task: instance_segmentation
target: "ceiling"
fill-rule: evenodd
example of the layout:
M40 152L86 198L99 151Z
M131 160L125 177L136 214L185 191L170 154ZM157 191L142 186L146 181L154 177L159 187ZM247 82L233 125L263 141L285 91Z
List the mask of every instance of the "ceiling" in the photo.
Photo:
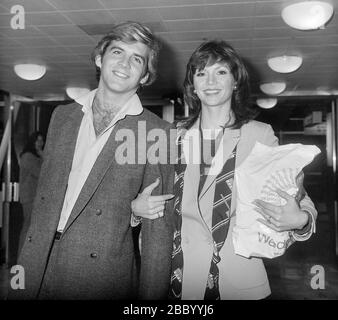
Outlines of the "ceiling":
M261 82L285 80L287 84L285 95L309 95L338 93L338 0L324 0L334 5L336 13L324 29L313 31L300 31L291 28L284 23L280 14L283 7L293 1L263 0L259 1L241 0L27 0L0 0L0 89L15 94L38 100L57 100L68 99L64 89L69 85L86 85L94 89L97 85L94 66L90 59L91 51L100 39L114 24L128 20L143 22L151 28L161 40L163 45L160 58L159 76L155 84L145 89L142 95L144 99L156 99L180 94L187 61L193 50L205 39L221 38L227 41L238 51L249 67L253 94L262 95L258 87ZM269 68L266 61L267 57L298 52L303 56L303 63L300 69L290 74L279 74ZM30 61L47 64L47 73L42 79L34 81L23 81L15 75L13 68L15 63ZM25 29L11 29L11 7L19 4L25 8Z

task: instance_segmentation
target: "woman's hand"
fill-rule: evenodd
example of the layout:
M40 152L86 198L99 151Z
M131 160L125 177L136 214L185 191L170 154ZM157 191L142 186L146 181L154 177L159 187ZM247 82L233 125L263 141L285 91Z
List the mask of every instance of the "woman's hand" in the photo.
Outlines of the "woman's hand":
M297 200L286 192L279 189L276 190L277 194L286 200L286 204L283 206L279 206L273 205L264 201L257 199L252 204L256 205L255 210L261 214L265 219L257 219L262 223L268 227L278 232L285 231L298 230L303 229L309 220L309 215L307 212L300 210Z
M142 193L138 194L137 198L132 201L131 206L133 212L135 216L138 216L143 218L152 219L160 218L164 215L165 201L172 199L175 196L171 194L156 196L152 196L151 194L154 189L159 185L160 179L157 177L156 181L145 188Z

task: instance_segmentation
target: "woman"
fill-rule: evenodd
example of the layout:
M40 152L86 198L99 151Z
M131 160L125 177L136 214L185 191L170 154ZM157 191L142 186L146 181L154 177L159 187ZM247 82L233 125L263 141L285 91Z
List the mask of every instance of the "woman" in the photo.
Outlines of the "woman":
M277 146L278 142L270 125L252 120L256 114L249 104L249 81L247 71L242 61L233 48L223 41L208 41L198 47L188 62L184 84L184 97L191 110L189 118L178 124L179 133L179 156L190 157L186 164L175 164L176 179L175 186L175 211L177 219L174 241L170 298L188 299L263 299L271 293L262 259L253 257L249 259L235 254L232 239L232 232L236 217L236 198L237 186L233 182L234 171L247 157L257 141L270 146ZM282 207L277 207L259 200L255 200L256 210L262 214L261 222L273 229L279 231L289 230L295 240L307 240L313 231L317 213L311 200L305 195L299 206L296 199L281 191L276 191L288 202ZM158 182L156 182L132 202L133 213L138 216L151 219L157 218L163 214L164 199L154 198L149 195ZM190 147L195 147L194 156L198 154L200 165L191 159ZM213 173L212 160L222 169ZM197 135L199 143L191 145L192 138ZM206 148L212 152L205 152Z
M20 201L22 205L23 209L23 222L19 240L19 253L21 249L24 242L28 228L30 224L30 218L37 185L41 166L43 158L43 149L45 140L43 134L39 132L34 132L29 136L28 141L20 155L20 176L19 180L20 184Z

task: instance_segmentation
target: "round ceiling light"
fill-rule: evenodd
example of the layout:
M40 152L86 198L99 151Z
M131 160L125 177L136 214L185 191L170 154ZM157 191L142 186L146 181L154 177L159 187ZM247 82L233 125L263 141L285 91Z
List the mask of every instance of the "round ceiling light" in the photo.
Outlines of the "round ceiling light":
M277 103L277 98L260 98L256 100L257 105L262 108L265 109L269 109L274 107Z
M66 90L67 95L72 99L74 100L84 95L89 93L90 91L90 89L83 87L67 87Z
M260 88L263 93L270 95L277 95L283 92L286 88L286 83L284 82L272 82L270 83L264 83L260 85Z
M13 67L15 72L21 79L32 81L33 80L37 80L43 77L46 72L46 66L42 65L34 64L17 64Z
M293 28L301 30L313 30L321 28L328 22L333 14L333 6L329 3L321 1L302 1L304 2L295 3L288 6L283 9L281 14L284 22Z
M281 73L290 73L295 71L301 66L302 62L302 57L300 56L289 56L285 55L283 56L279 56L268 58L267 62L270 68L275 71Z

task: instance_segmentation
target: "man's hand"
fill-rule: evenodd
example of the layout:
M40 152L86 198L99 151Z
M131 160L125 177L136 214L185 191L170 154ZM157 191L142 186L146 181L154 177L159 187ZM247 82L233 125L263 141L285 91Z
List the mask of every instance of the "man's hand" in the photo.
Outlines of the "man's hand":
M138 194L137 198L132 201L131 206L133 212L135 216L138 216L143 218L152 219L161 218L164 214L165 202L171 199L175 196L171 194L156 196L152 196L151 194L154 189L159 185L160 179L157 177L156 181L145 188L142 193Z
M274 230L279 232L284 231L289 231L294 230L301 229L308 223L309 219L309 214L306 212L301 210L296 199L284 191L278 189L276 190L277 194L286 200L286 204L283 206L277 206L258 199L254 200L253 203L256 207L255 210L261 214L265 219L257 219L262 223L268 227Z

